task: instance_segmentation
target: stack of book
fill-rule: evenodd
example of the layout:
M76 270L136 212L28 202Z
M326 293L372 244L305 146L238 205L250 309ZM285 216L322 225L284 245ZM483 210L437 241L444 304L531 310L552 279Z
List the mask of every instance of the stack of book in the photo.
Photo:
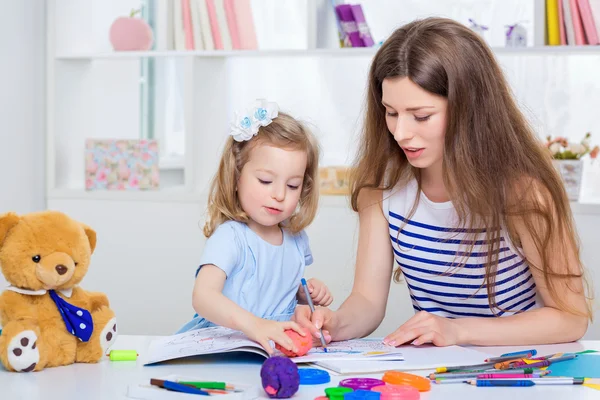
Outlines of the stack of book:
M159 36L164 38L165 42L157 43L158 48L169 50L252 50L258 48L250 0L182 0L164 1L157 1L156 16L157 25L155 29L159 31Z
M374 42L364 15L361 4L338 4L338 0L332 0L332 5L335 10L335 14L337 19L338 31L340 38L340 43L341 47L370 47L374 45Z
M596 45L600 44L599 36L600 28L600 0L546 0L547 40L547 45Z

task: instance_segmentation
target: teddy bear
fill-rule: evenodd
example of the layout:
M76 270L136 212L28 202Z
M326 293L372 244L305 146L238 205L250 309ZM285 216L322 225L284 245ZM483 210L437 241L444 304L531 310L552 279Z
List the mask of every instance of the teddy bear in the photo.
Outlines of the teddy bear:
M19 216L12 212L0 215L0 269L10 285L0 295L0 322L3 327L0 337L0 360L7 370L21 372L39 371L45 368L80 363L94 363L99 361L116 339L117 335L116 317L105 294L87 291L78 286L86 274L96 245L96 234L94 230L62 213L54 211L42 211Z

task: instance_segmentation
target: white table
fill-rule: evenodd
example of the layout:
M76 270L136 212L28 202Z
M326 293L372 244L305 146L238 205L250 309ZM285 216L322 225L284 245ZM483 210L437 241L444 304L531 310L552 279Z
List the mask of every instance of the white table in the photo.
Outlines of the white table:
M185 360L146 367L142 365L143 356L153 336L120 336L113 348L118 349L137 350L140 355L137 362L112 362L105 360L97 364L77 364L65 367L51 368L35 373L9 373L0 366L0 399L21 400L42 399L46 400L105 399L126 399L127 385L148 383L150 379L175 374L197 377L205 380L226 381L260 386L261 358L231 356L227 359L208 358ZM478 388L463 384L434 385L431 391L420 395L422 400L464 400L468 399L507 400L518 398L551 400L600 399L600 391L580 386L539 386L519 388ZM549 346L503 347L489 347L477 348L488 354L498 355L511 351L530 348L537 348L539 354L549 354L559 352L575 352L589 349L600 350L600 341L583 341L575 343ZM332 380L329 384L316 386L302 386L293 399L311 399L324 394L324 388L336 385L339 380L349 377L332 375ZM421 375L425 375L428 371L417 371ZM269 398L261 390L262 398ZM380 378L382 374L370 375Z

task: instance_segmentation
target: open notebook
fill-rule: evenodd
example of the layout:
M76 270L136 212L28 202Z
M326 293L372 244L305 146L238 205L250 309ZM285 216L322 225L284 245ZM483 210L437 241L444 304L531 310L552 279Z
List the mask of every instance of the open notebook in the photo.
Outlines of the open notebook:
M259 354L267 358L268 354L259 344L251 340L241 332L222 327L211 327L162 338L156 339L150 344L145 362L146 365L184 357L232 352L247 352ZM326 353L322 347L313 348L304 356L292 358L294 362L299 363L336 360L346 362L350 360L360 362L372 360L403 360L402 350L382 344L381 339L355 339L346 341L335 342L328 345ZM283 355L276 350L276 355Z
M471 349L457 346L439 347L428 345L420 346L403 346L396 349L402 352L403 357L403 361L389 360L367 360L358 362L350 360L343 361L333 360L322 360L315 363L316 365L327 369L339 374L363 374L381 372L389 370L423 370L434 369L438 367L450 367L479 364L492 355Z

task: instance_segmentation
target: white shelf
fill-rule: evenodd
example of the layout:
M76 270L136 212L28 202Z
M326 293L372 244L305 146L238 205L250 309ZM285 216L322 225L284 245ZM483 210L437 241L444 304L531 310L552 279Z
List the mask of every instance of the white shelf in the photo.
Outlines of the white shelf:
M186 192L183 186L157 190L135 191L99 190L93 191L88 191L81 189L54 189L49 191L47 195L49 199L83 200L96 201L126 201L149 202L188 203L191 202L198 203L207 201L209 195L205 192ZM344 207L350 209L350 202L348 196L332 195L321 195L320 202L320 207L336 208L340 208Z
M600 215L600 198L584 198L579 199L581 200L577 202L571 202L571 207L573 214L598 215Z
M159 159L159 170L183 170L185 167L185 156L166 156Z
M186 203L206 201L207 197L206 194L198 193L186 192L183 187L172 187L174 188L156 190L136 191L100 190L92 191L88 191L81 189L55 189L49 190L47 195L48 199L102 201L120 201L151 202Z
M506 54L524 55L545 54L595 54L600 55L600 46L592 45L569 46L563 45L565 46L545 46L523 47L495 47L491 49L497 54Z
M198 203L207 201L208 197L208 193L192 192L186 192L183 187L174 187L172 188L150 191L119 191L115 190L111 191L107 190L88 191L80 189L55 189L48 192L48 199L86 200L93 201L125 201L148 202L189 203ZM587 214L600 215L600 198L584 198L579 202L571 202L571 207L574 214ZM320 195L319 208L346 208L350 211L350 201L348 196L336 195Z
M340 48L300 50L296 49L286 50L241 50L225 51L221 50L211 51L145 51L90 53L59 54L54 59L61 60L85 60L108 59L130 59L152 57L158 58L173 57L227 58L244 57L254 58L259 57L301 57L320 56L338 57L351 56L373 56L379 47L369 48ZM493 47L493 51L498 54L515 54L519 55L538 54L600 54L600 46L585 45L587 46L547 46L525 47Z
M371 56L375 54L376 48L335 48L333 49L319 49L301 50L297 49L283 50L240 50L226 51L222 50L210 51L145 51L90 53L59 54L55 58L58 60L83 60L106 59L123 59L153 57L159 58L170 57L194 57L209 58L260 57L321 56L346 56L367 55Z

